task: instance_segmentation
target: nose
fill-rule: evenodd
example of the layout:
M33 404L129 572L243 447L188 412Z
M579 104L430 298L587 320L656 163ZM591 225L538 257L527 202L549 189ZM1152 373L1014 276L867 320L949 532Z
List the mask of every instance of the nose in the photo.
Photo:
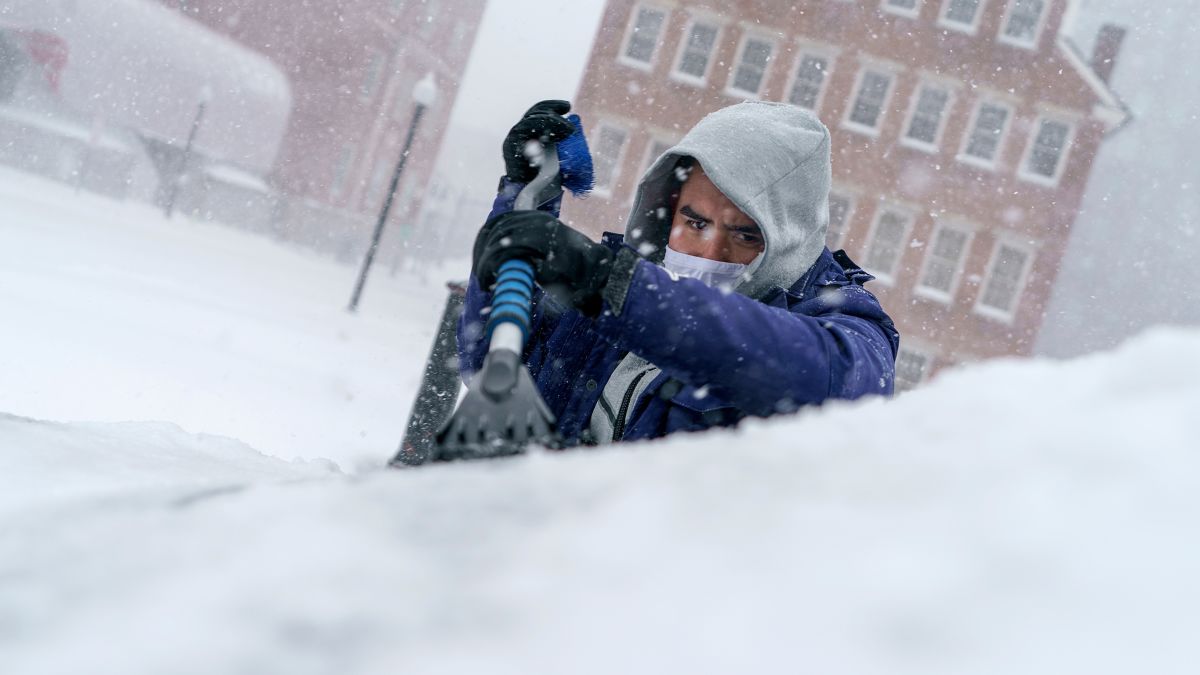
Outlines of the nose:
M722 262L726 262L729 254L729 247L725 237L715 234L704 239L701 251L700 256L707 259Z

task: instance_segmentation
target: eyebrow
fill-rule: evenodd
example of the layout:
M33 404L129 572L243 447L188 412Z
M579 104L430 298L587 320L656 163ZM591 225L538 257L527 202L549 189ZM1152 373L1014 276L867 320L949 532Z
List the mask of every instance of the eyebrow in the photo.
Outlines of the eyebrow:
M757 224L753 223L735 225L726 223L725 227L731 230L743 233L761 236L761 230ZM710 218L703 216L698 213L688 205L682 205L679 210L683 215L691 219L698 220L711 225L714 221Z
M680 212L685 216L689 218L711 224L713 220L699 214L688 205L685 205L680 208Z

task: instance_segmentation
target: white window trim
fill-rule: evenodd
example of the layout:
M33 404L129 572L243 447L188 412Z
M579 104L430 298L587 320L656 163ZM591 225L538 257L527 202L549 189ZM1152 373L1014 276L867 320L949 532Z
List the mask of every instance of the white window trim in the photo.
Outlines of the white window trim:
M805 56L818 56L827 59L829 65L826 71L812 111L818 114L823 105L825 96L829 89L829 84L839 51L833 47L802 42L798 47L796 56L788 73L788 78L786 84L785 102L790 102L795 85L800 66Z
M899 142L905 146L932 154L937 153L941 146L945 129L952 110L956 102L957 92L953 85L936 80L926 78L922 78L918 82L912 93L908 110L900 131ZM920 92L924 87L935 87L945 90L948 96L936 129L934 142L932 144L908 137L909 128L917 110Z
M756 30L743 29L726 81L724 94L736 98L743 98L751 100L759 100L769 81L772 64L777 60L779 43L775 38L763 32ZM752 39L767 42L771 45L771 54L764 68L763 77L759 84L759 92L750 92L735 88L734 84L742 59L746 43Z
M659 47L663 36L669 28L671 13L670 8L656 3L639 2L632 9L626 25L625 32L617 57L618 62L629 67L648 72L652 71L659 58L660 51ZM630 58L626 55L629 44L633 38L638 16L643 9L649 9L661 11L664 15L664 19L659 35L656 39L656 44L649 61L645 62Z
M868 259L870 250L874 242L880 220L885 211L891 211L906 216L906 225L902 238L903 242L895 263L898 268L911 240L911 236L916 220L916 214L912 209L904 207L894 202L882 201L877 206L864 244L862 260ZM879 283L890 287L895 286L897 276L895 271L887 272L867 268L866 271L874 276Z
M1078 124L1074 120L1061 116L1050 114L1041 114L1036 117L1018 165L1017 176L1024 181L1048 187L1057 187L1063 174L1075 137ZM1035 146L1037 137L1043 121L1052 121L1064 124L1069 128L1053 177L1048 177L1027 171L1026 167Z
M831 194L836 193L846 198L848 203L844 225L841 238L836 244L837 248L831 248L831 251L844 249L851 224L857 208L860 196L858 190L841 185L836 184L830 190ZM828 235L826 241L828 246Z
M721 45L721 41L725 31L725 27L722 22L711 16L705 15L692 14L690 15L680 39L680 43L672 63L670 78L681 83L697 86L705 86L711 75L716 57ZM705 67L705 74L701 77L697 77L679 70L686 52L692 28L698 23L714 26L717 30L716 36Z
M941 27L960 32L973 36L977 34L982 21L982 17L985 12L988 0L981 0L974 17L973 23L969 25L952 21L947 18L948 11L951 0L943 0L938 19L937 25Z
M899 365L901 353L906 352L925 357L926 361L926 366L922 372L920 379L913 383L911 388L915 388L929 381L932 373L934 363L938 357L938 350L927 345L923 344L911 344L911 341L906 340L898 349L896 357L896 365ZM899 386L899 382L894 382L894 393L900 393ZM899 377L898 367L895 376Z
M607 120L601 120L596 124L595 128L591 133L597 144L599 144L602 129L607 128L625 133L625 140L622 144L614 163L609 185L603 186L596 184L591 194L604 198L611 198L615 187L619 182L622 172L622 167L632 139L632 131L631 126Z
M889 3L889 0L880 0L880 7L883 11L908 18L919 18L923 0L915 0L913 9L907 9L894 6Z
M897 74L894 69L881 66L874 63L868 62L861 65L850 93L850 99L845 109L841 123L841 128L874 138L879 136L886 120L889 104L896 88ZM876 127L869 127L851 120L855 105L865 73L870 70L889 76L889 85L883 99Z
M982 97L976 101L956 157L956 161L994 172L998 169L1005 148L1004 146L1012 126L1015 109L1011 104L994 98ZM977 120L984 104L989 104L1006 108L1008 112L998 140L995 155L990 161L971 155L966 154Z
M639 167L638 177L644 176L651 166L651 162L658 158L656 155L652 156L651 152L656 142L660 142L664 143L670 147L676 145L679 140L677 136L663 132L651 130L647 136L645 144L642 150ZM626 201L630 204L636 199L636 190L631 190Z
M1037 252L1034 246L1017 240L1016 236L1006 236L1000 235L993 244L991 253L986 264L973 309L974 314L1006 324L1012 324L1021 305L1029 277L1031 273ZM996 260L1000 253L1000 249L1005 246L1018 249L1026 253L1026 263L1017 282L1011 310L1005 311L998 308L982 304L987 288L991 281L991 273Z
M1052 0L1046 0L1043 4L1035 29L1033 40L1029 42L1024 42L1008 36L1005 31L1016 0L1008 0L1005 11L998 30L997 41L1004 44L1028 50L1037 50L1048 15L1052 9Z
M960 288L966 265L974 239L977 227L958 221L948 221L946 222L936 222L927 245L924 257L914 290L914 295L947 305L951 305ZM943 229L951 229L966 233L966 239L963 246L962 256L952 278L949 291L945 291L924 285L923 281L926 276L927 270L933 256L934 244L938 236Z

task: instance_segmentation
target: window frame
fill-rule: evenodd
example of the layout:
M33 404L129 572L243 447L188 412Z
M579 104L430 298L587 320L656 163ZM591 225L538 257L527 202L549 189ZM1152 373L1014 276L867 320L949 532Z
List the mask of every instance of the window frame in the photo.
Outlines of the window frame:
M1016 110L1014 105L997 98L982 96L976 100L972 113L956 156L958 162L991 171L997 171L1004 151L1005 143L1011 129ZM997 140L995 155L990 161L974 155L967 154L980 113L985 105L992 105L1005 108L1008 112Z
M653 70L659 58L661 42L661 38L669 28L671 13L670 8L659 4L648 2L638 2L633 8L627 21L625 31L617 57L618 63L639 70L649 72ZM648 61L641 61L628 56L627 52L635 34L638 19L642 10L651 10L661 12L663 16L663 22L655 39L655 45Z
M841 128L874 138L879 138L886 119L888 106L896 90L897 73L892 69L872 63L864 63L859 69L853 86L851 90L849 102L844 112L841 122ZM865 76L870 71L885 75L889 78L888 86L880 105L880 110L877 118L875 127L869 127L851 119Z
M1078 122L1065 116L1045 113L1040 113L1036 117L1018 166L1017 175L1021 180L1048 187L1057 187L1064 172L1065 167L1076 136ZM1057 122L1063 124L1067 127L1067 133L1055 169L1055 174L1049 177L1028 170L1027 165L1031 157L1044 122Z
M829 90L829 82L836 64L838 53L836 48L820 45L811 44L806 42L799 45L796 55L789 70L784 101L792 105L818 113L823 105L826 94ZM824 58L828 62L813 108L809 109L792 102L792 96L795 90L801 64L806 56L812 56Z
M826 245L832 251L844 249L850 227L858 205L859 195L856 191L840 185L835 185L831 187L830 196L837 195L846 199L847 203L846 213L840 237L835 246L829 241L829 231L827 227ZM830 222L832 222L832 211L830 214Z
M671 79L684 83L699 86L706 86L712 73L716 55L720 47L725 28L724 23L714 17L702 14L691 13L683 31L670 71ZM716 34L706 62L704 75L699 77L681 71L680 67L686 54L692 30L698 24L710 25L716 29Z
M952 304L960 288L966 269L965 263L969 258L977 227L959 220L945 219L936 220L929 240L914 289L914 295L948 305ZM930 286L924 283L933 259L937 237L945 230L954 230L965 234L965 240L951 280L949 289L945 290Z
M731 97L752 100L760 100L769 80L770 70L777 56L779 44L778 40L759 30L751 30L743 28L726 81L724 89L724 94ZM738 71L742 63L745 49L747 44L751 40L756 40L767 43L772 47L766 63L763 68L763 72L757 92L749 92L735 87Z
M902 243L892 265L893 269L886 272L868 267L871 249L874 245L880 223L885 213L889 211L905 216L906 225L901 240L905 242L910 242L916 219L916 214L914 210L891 201L881 201L877 206L863 248L864 270L873 275L881 284L891 287L895 287L898 274L896 269L902 259L908 243Z
M956 100L957 94L956 87L950 83L940 81L930 78L920 78L914 88L910 99L909 108L902 125L899 140L901 145L932 154L939 152L944 138L944 133ZM921 92L927 87L942 89L947 93L947 99L939 117L934 139L932 143L910 137L909 132L913 120L917 112Z
M646 141L641 152L641 159L639 165L638 177L639 179L646 174L652 163L659 156L650 154L656 143L661 143L666 145L668 150L678 144L679 138L670 134L651 129L646 136ZM626 200L630 205L636 198L636 190L631 190Z
M1036 50L1041 40L1042 35L1051 6L1051 0L1041 0L1043 4L1035 26L1033 39L1029 42L1025 42L1007 35L1006 30L1011 18L1014 7L1019 0L1008 0L999 28L997 36L997 41L1003 44L1029 50Z
M604 128L620 131L624 134L624 139L613 162L613 166L608 185L600 185L598 178L591 193L600 197L609 198L613 196L614 188L621 176L621 170L632 138L632 128L628 125L606 119L597 122L594 128L589 134L596 142L592 149L595 154L599 149Z
M1020 242L1015 235L1001 235L996 237L979 285L979 291L972 310L977 315L1009 325L1013 323L1021 305L1021 301L1028 284L1037 251L1033 245ZM983 300L992 281L994 267L1004 246L1021 251L1026 254L1026 260L1016 282L1010 310L1004 310L994 306L984 304Z
M977 35L988 0L979 0L972 23L968 25L947 19L948 12L950 5L954 0L943 0L937 22L938 26L970 35Z
M895 6L890 4L892 0L880 0L879 6L885 12L899 16L914 19L919 18L922 7L923 0L914 0L914 7L910 9Z
M901 344L897 352L895 364L894 394L900 394L917 388L929 380L932 374L933 366L937 357L937 351L921 346L914 348L911 344ZM900 359L906 354L914 355L925 358L925 362L919 379L901 388L900 369Z

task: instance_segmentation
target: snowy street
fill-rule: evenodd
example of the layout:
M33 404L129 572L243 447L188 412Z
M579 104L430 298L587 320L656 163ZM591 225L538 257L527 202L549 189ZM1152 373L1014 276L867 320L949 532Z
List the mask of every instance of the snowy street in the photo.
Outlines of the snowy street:
M834 672L857 673L1190 673L1197 663L1200 476L1194 420L1200 401L1200 331L1154 329L1117 350L1068 362L999 360L951 372L900 399L845 403L718 432L623 447L401 471L379 469L397 446L444 296L441 282L458 268L416 277L376 267L358 316L344 312L356 270L252 234L176 218L5 171L0 178L0 374L0 673L395 673Z

